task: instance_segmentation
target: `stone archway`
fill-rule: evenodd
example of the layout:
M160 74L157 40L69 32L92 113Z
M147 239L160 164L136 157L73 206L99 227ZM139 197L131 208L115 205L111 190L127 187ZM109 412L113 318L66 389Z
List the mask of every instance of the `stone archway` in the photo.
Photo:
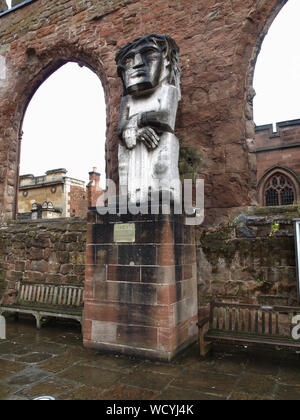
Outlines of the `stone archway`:
M103 69L99 60L92 56L65 45L48 50L46 56L40 55L36 49L32 48L27 48L25 53L26 67L23 68L16 79L16 83L14 87L15 99L13 102L16 106L10 109L11 113L10 118L12 122L9 132L10 141L8 154L9 166L8 176L5 194L8 199L6 210L8 214L1 217L15 218L17 211L17 195L19 171L20 153L20 145L22 134L22 126L24 117L29 103L39 87L43 84L45 80L65 64L69 62L75 62L88 68L96 74L102 84L106 98L106 111L109 116L109 107L107 99L108 85Z
M253 100L256 94L253 85L254 76L257 59L261 49L262 44L267 33L275 19L287 2L289 0L277 0L274 2L268 2L268 4L261 4L261 7L249 14L247 23L244 29L244 34L256 34L253 31L253 26L258 23L255 42L250 45L250 38L248 44L251 49L247 73L245 83L245 130L246 144L248 151L249 166L251 173L251 185L256 187L251 192L251 200L253 205L257 204L257 195L256 191L257 179L257 168L255 144L255 128L253 110ZM265 19L261 19L261 15L265 15Z
M118 181L117 147L118 141L116 131L120 106L121 86L116 73L115 54L121 46L138 36L151 33L167 33L175 39L181 50L182 80L183 99L178 114L177 135L192 152L195 147L205 164L194 174L206 181L207 225L216 225L226 220L254 201L256 183L255 168L255 157L251 150L253 123L251 112L251 82L255 59L263 33L287 0L239 1L233 6L230 0L224 2L187 0L177 0L170 5L165 1L156 8L146 0L103 2L61 0L46 3L36 0L2 16L0 38L1 45L0 62L5 61L6 79L0 78L0 105L2 113L0 120L1 167L0 172L0 204L2 220L10 219L14 213L17 174L18 138L22 120L28 101L45 78L66 61L83 61L99 75L105 91L107 106L107 177Z

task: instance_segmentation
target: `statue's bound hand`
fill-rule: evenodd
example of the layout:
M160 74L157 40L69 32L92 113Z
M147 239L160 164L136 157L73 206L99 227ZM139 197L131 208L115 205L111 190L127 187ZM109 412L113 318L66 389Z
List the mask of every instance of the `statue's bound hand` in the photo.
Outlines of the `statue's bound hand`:
M124 130L123 134L123 138L128 149L132 150L133 149L136 147L137 141L136 129L134 128L128 128Z
M146 145L148 149L155 149L157 148L159 144L160 138L155 131L155 130L150 127L144 127L137 130L137 139L142 142Z

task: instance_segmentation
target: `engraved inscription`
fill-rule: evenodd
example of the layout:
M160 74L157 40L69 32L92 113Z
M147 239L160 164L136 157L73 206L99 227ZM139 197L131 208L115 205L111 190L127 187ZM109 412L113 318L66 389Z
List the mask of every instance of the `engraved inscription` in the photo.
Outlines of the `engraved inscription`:
M135 224L116 224L114 227L114 242L119 243L134 243L135 241Z

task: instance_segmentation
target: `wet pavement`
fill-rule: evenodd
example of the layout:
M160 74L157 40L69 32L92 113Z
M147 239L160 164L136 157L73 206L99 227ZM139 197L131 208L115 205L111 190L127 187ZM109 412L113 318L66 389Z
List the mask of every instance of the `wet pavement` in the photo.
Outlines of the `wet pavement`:
M36 330L34 320L22 319L17 322L7 319L7 340L0 340L0 400L30 400L43 395L53 396L57 400L178 400L255 400L259 399L276 400L300 400L300 360L275 359L264 352L256 353L233 353L229 350L224 353L215 353L204 361L199 358L197 346L193 346L172 363L162 363L101 353L83 348L80 330L76 324L63 324L53 323L46 326L40 331Z

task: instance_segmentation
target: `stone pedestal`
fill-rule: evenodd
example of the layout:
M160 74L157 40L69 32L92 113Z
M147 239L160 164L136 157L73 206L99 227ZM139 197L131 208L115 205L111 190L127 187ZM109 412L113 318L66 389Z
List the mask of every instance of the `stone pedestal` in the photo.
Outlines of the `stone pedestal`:
M84 324L84 343L86 347L118 353L170 361L178 352L197 340L197 330L196 323L198 319L196 266L196 251L193 227L184 225L184 216L170 215L100 215L92 208L88 215L88 226L85 295Z

